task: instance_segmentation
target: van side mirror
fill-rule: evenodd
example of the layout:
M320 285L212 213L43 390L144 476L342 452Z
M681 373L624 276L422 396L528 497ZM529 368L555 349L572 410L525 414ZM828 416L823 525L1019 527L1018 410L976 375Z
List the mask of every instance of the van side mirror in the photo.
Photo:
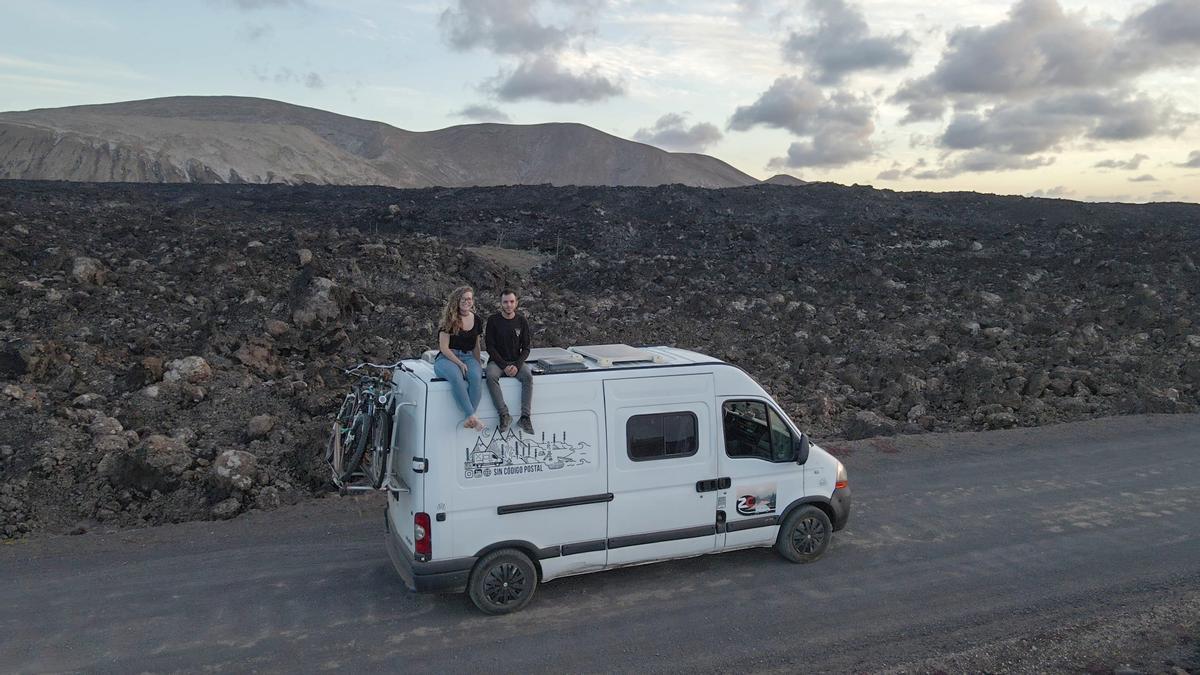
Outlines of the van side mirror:
M794 441L793 445L794 449L794 454L796 463L802 465L806 463L809 455L810 445L807 434L801 433L798 441Z

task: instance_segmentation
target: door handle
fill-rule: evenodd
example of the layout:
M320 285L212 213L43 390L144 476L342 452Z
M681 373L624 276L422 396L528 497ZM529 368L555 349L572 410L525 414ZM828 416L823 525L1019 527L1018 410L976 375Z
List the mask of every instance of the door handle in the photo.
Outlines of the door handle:
M714 491L731 487L731 478L727 477L716 478L703 480L696 482L696 491L701 493L704 492Z

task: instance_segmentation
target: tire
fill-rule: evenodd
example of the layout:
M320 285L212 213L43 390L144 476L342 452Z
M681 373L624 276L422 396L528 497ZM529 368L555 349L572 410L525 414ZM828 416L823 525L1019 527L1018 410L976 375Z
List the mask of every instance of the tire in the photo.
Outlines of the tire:
M331 467L335 474L340 476L343 457L343 449L341 443L342 432L340 424L335 421L332 426L331 432L328 439L325 451L325 461Z
M367 452L363 459L363 468L373 489L380 489L383 484L386 472L387 458L390 452L391 434L390 415L381 411L376 414L371 426L370 440Z
M832 536L832 525L828 516L821 509L811 505L806 505L798 508L786 518L778 533L776 549L784 558L796 563L810 563L821 557L829 546Z
M334 425L325 449L325 461L333 466L335 471L340 475L342 458L342 443L343 437L353 417L355 407L357 403L357 397L349 393L344 399L335 418Z
M363 413L359 413L354 420L349 432L344 438L346 447L341 448L345 458L339 482L346 483L358 469L361 464L367 448L371 429L371 418Z
M521 609L531 601L537 586L537 570L527 555L515 549L502 549L486 555L474 566L468 585L468 594L473 603L486 614L497 615L510 613Z

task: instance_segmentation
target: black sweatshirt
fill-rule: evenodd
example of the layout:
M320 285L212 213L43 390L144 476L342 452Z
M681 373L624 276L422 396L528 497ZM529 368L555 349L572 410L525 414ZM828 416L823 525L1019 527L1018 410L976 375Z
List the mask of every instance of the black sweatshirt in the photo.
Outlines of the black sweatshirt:
M484 341L490 360L495 363L502 369L510 365L521 366L530 354L531 334L528 323L524 315L517 313L513 319L506 319L500 312L491 315L487 320Z

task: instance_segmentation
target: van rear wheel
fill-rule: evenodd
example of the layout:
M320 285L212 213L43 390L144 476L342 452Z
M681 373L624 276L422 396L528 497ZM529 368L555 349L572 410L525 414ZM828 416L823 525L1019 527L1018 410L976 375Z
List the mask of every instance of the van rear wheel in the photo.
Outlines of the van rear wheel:
M535 592L537 581L537 570L527 555L515 549L501 549L487 555L476 564L472 572L468 586L468 594L473 603L484 613L496 615L517 611L529 603Z
M817 560L828 548L832 535L832 525L828 516L821 509L807 504L798 508L786 518L778 534L776 545L776 550L788 560L797 563L808 563Z

